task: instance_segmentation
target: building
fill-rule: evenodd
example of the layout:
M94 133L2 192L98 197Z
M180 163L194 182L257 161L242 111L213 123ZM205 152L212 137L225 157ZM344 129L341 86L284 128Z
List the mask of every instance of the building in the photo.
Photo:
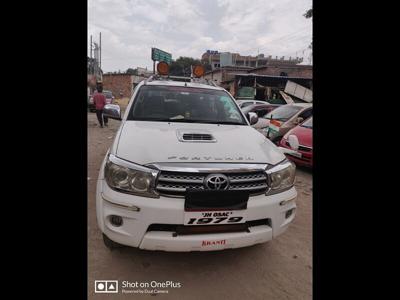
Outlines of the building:
M104 74L103 77L103 89L112 91L113 95L117 98L123 98L127 97L130 98L132 94L133 86L133 79L134 75L132 75L124 73L119 73L121 74Z
M220 86L224 86L224 83L233 79L234 79L236 74L241 73L245 73L248 71L254 69L250 67L243 67L227 66L225 67L221 67L205 73L204 78L210 80L211 80Z
M148 70L146 66L146 68L138 67L136 69L137 75L141 76L148 77L152 75L153 75L153 71L152 70Z
M222 52L208 50L202 55L201 60L203 63L207 63L211 65L212 70L222 67L226 66L249 67L255 68L258 67L265 66L272 63L274 64L287 65L295 65L303 62L303 58L295 58L289 57L285 59L285 56L279 57L265 56L264 54L260 54L256 56L243 56L238 53Z
M283 94L287 83L290 81L312 91L312 78L289 76L269 75L265 75L250 73L244 73L242 74L236 74L234 79L226 83L227 87L226 87L236 99L247 99L264 100L273 103L282 104L287 103ZM291 96L296 101L302 102L302 99L297 99Z
M133 93L133 89L143 80L149 76L143 76L142 74L138 75L133 75L126 73L107 73L103 75L103 89L112 91L113 95L117 98L131 98Z
M211 79L218 85L226 89L237 99L253 99L270 101L275 98L278 103L285 103L281 92L285 89L286 83L290 80L308 89L312 89L313 68L312 65L295 65L272 62L268 62L267 65L256 68L240 67L222 67L206 73L206 78Z
M268 65L256 68L254 68L247 73L250 73L260 75L280 76L299 77L313 79L313 69L312 65L284 65L277 63L269 63Z

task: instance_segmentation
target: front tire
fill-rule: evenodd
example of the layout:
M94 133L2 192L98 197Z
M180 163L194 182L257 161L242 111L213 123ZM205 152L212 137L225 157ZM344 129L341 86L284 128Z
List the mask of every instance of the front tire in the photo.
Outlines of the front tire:
M124 246L120 244L116 242L115 242L110 239L103 233L103 241L106 247L112 251L113 250L118 249L123 247Z

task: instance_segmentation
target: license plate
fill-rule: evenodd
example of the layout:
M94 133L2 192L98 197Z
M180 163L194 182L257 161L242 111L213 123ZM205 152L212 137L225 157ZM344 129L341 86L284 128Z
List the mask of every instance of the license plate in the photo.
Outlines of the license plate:
M229 210L225 211L221 210L222 211L185 211L184 216L184 225L207 225L230 224L235 224L242 223L246 222L245 214L246 210Z

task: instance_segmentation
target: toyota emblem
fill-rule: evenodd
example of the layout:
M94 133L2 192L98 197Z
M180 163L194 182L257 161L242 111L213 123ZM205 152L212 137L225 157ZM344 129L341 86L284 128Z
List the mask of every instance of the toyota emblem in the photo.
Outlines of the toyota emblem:
M204 186L206 189L213 190L224 190L228 189L229 185L229 181L228 177L222 174L209 174L204 180Z

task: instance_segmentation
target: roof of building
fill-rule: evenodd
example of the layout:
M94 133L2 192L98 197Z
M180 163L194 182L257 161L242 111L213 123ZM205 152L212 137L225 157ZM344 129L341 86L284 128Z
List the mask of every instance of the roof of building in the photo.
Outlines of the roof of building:
M255 69L253 67L241 66L225 66L223 67L217 68L213 70L209 71L204 74L208 74L215 73L222 71L223 70L233 70L242 71Z
M251 73L242 73L240 74L235 74L235 78L236 76L245 77L259 77L268 78L285 79L297 79L312 80L312 78L306 77L301 77L283 76L279 76L267 75Z
M263 69L267 69L269 67L276 67L274 66L285 68L293 68L308 69L312 69L313 67L312 65L308 65L292 64L287 64L276 62L277 63L273 62L272 63L262 66L256 68L252 68L251 72L252 71L254 71Z
M134 74L124 73L106 73L102 75L105 76L109 76L113 75L111 76L117 76L128 75L130 76Z

